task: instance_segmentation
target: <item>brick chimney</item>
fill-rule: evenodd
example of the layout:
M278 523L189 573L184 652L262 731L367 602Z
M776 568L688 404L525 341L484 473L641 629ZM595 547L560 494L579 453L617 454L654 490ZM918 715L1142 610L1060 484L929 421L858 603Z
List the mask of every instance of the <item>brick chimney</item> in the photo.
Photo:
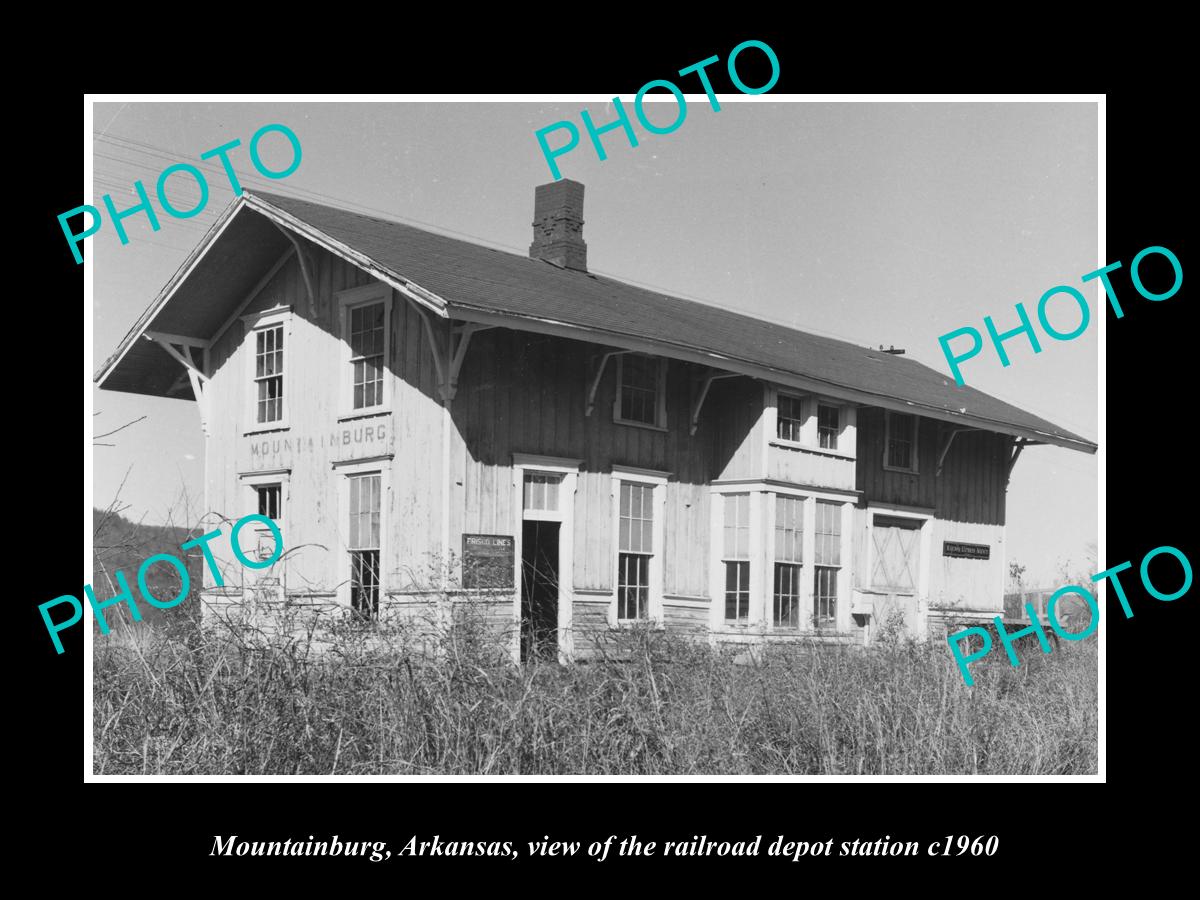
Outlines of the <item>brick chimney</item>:
M582 237L584 184L567 179L560 180L537 186L535 190L534 239L528 252L532 259L542 259L565 268L586 272L586 245Z

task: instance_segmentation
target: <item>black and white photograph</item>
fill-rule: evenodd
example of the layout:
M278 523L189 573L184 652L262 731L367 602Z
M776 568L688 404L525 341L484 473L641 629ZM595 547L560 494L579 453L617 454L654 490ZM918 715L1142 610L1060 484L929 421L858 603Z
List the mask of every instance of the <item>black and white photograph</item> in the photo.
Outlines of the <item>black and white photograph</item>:
M616 99L454 98L100 99L90 105L92 195L63 224L64 254L86 255L91 306L91 583L79 594L91 729L90 778L630 778L771 776L854 781L960 776L1102 776L1101 632L1124 624L1096 602L1101 559L1102 322L1110 306L1102 280L1102 135L1096 98L804 98L719 88L719 99L680 77L681 96L662 89ZM1173 257L1153 252L1137 268L1147 292L1169 291ZM44 610L49 645L72 612L67 602ZM1134 306L1125 258L1120 296Z

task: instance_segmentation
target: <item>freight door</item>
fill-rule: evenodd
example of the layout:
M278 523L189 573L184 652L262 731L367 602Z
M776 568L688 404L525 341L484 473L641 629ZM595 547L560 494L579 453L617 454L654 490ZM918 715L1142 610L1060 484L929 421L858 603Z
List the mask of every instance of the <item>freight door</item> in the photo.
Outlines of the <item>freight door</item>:
M871 534L872 552L871 588L875 593L872 633L878 635L879 630L902 629L911 635L917 635L917 590L920 567L920 537L923 520L896 516L874 515Z

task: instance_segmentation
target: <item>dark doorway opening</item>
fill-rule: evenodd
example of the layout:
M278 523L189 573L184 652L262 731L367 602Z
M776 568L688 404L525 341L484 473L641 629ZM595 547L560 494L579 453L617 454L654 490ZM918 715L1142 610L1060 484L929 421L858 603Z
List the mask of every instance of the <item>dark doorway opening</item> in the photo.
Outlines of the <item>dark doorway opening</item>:
M558 655L559 532L561 523L548 521L525 521L523 525L522 544L521 653L522 663L534 658L557 661Z

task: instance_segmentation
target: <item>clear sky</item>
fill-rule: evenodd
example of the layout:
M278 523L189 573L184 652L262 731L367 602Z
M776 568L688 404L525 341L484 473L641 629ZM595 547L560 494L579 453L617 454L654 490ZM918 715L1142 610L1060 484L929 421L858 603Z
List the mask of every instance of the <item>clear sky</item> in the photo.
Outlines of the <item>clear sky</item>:
M600 162L586 140L558 161L564 176L586 184L584 236L594 271L864 345L892 345L945 373L937 336L991 314L1000 328L1016 326L1018 300L1035 316L1037 300L1050 286L1069 284L1108 261L1097 259L1097 122L1095 104L1031 103L994 104L725 102L715 113L701 94L677 131L659 137L638 128L639 146L631 149L620 130L603 135L609 159ZM525 253L530 243L534 186L553 179L534 139L535 130L588 108L597 125L612 120L611 105L600 103L206 103L97 103L94 114L95 206L108 191L119 210L137 203L131 183L140 177L151 193L160 170L237 138L244 144L230 155L243 185L421 224ZM184 492L196 510L203 495L203 439L195 403L93 390L96 435L147 416L94 449L95 505L107 505L128 473L121 495L133 517L156 523L181 519ZM1028 566L1030 583L1056 587L1060 560L1082 561L1097 535L1097 457L1055 447L1029 447L1015 467L1008 497L1008 556ZM87 243L95 261L95 363L97 369L234 195L218 166L209 163L211 195L205 212L187 221L161 215L161 231L153 232L141 214L126 221L130 244L121 246L109 222ZM1086 289L1094 320L1082 337L1066 343L1045 339L1037 356L1024 338L1006 344L1013 364L1006 370L990 351L964 364L966 382L1093 440L1097 439L1097 290ZM300 168L282 181L266 181L251 166L246 146L259 126L279 122L295 130L304 150ZM285 139L275 134L262 142L264 162L279 170L291 159ZM198 195L187 177L174 176L167 191L175 206L187 209ZM652 121L670 122L674 102L651 111ZM1064 310L1050 317L1064 331L1078 322Z

